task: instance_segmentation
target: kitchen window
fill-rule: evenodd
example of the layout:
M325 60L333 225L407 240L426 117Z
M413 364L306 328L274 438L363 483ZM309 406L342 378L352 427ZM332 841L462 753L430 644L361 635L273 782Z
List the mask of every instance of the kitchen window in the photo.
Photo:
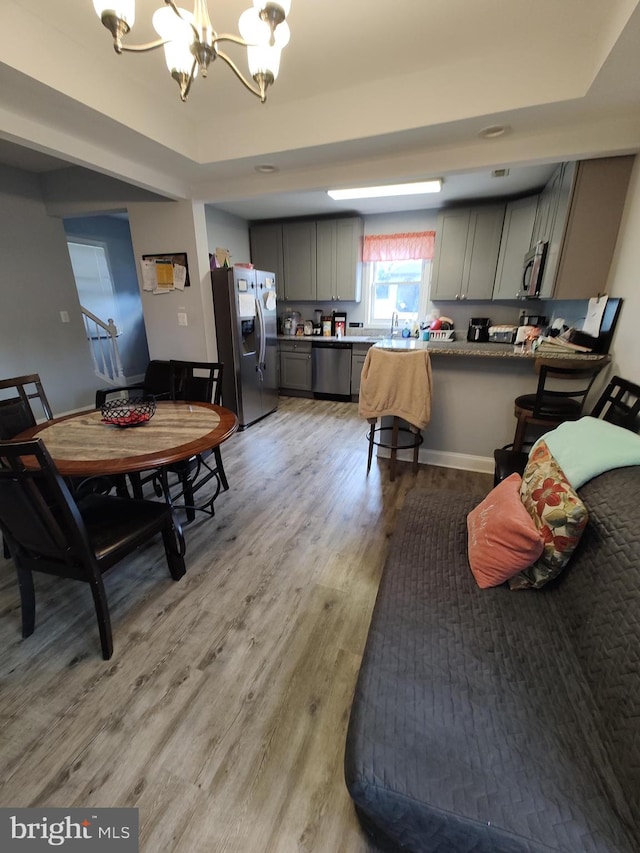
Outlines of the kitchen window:
M367 314L367 326L390 327L393 313L397 312L400 327L407 321L411 324L427 316L428 290L431 264L429 260L410 259L395 261L375 261L366 265L365 274L366 290L365 295Z
M399 325L412 324L426 317L427 313L431 264L434 252L435 232L427 231L382 235L367 235L364 239L363 255L364 267L363 274L366 326L383 328L389 327L396 312Z

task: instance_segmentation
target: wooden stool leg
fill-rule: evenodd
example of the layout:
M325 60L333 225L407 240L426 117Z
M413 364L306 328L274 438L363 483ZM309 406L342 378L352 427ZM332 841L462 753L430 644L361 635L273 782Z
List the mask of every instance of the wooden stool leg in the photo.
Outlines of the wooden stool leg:
M395 479L395 474L397 453L397 449L399 433L399 417L395 416L393 417L392 438L392 443L390 463L390 480L392 483Z
M417 474L418 468L418 458L419 446L416 442L416 444L413 450L413 464L412 469L414 474ZM416 437L419 432L418 428L412 425L411 427L411 431ZM417 442L417 437L415 441Z
M374 430L378 419L370 418L369 417L368 422L370 426L369 437L368 459L367 466L367 476L370 470L372 459L374 444Z
M525 411L516 412L517 422L513 445L513 451L520 452L524 443L528 419Z

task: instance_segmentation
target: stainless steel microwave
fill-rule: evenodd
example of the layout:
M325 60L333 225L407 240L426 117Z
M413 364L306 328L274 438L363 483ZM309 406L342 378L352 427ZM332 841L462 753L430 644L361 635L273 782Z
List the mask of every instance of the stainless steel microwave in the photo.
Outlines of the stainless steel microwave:
M541 288L548 245L548 241L537 241L524 258L524 262L521 293L525 297L532 298L538 296Z

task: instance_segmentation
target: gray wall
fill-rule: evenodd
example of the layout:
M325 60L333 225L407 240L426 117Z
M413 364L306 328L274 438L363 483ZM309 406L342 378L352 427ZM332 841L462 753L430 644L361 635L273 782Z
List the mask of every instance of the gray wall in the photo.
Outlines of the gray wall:
M99 241L106 244L109 265L113 281L118 312L118 327L122 333L118 338L118 346L125 377L133 377L144 373L149 360L149 355L136 268L128 220L109 216L96 216L94 217L82 217L63 220L66 236L71 239L77 237Z
M55 414L92 406L98 382L93 372L62 221L47 216L36 176L19 170L0 166L0 256L2 260L2 273L0 278L0 375L4 378L35 372L39 373ZM62 324L59 314L63 309L69 312L70 322Z

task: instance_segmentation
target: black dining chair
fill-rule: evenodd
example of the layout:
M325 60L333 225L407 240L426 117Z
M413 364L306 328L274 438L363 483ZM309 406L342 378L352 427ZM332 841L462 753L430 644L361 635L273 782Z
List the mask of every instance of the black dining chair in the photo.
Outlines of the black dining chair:
M17 572L21 599L23 637L31 636L35 627L35 592L32 572L39 572L85 582L90 585L95 607L103 656L106 661L113 655L112 629L102 575L108 570L157 534L162 535L166 558L172 578L177 581L185 574L184 543L180 526L175 522L171 508L164 503L134 500L91 493L76 502L41 439L27 441L0 442L0 528L7 540Z
M206 453L199 454L184 461L167 466L162 473L165 478L165 489L171 490L167 477L168 473L178 475L179 491L170 497L173 505L185 509L188 522L194 520L196 511L201 511L214 516L214 502L221 491L227 491L229 487L219 446ZM174 360L170 360L170 398L176 400L212 403L220 406L222 389L223 363L217 363ZM194 494L215 477L216 485L213 493L203 504L195 505ZM213 456L214 465L210 464Z
M96 391L95 402L95 408L100 409L109 397L140 396L153 396L157 399L170 399L170 372L169 361L163 360L150 360L145 371L145 375L142 382L120 387L103 388Z
M0 436L0 440L10 440L25 430L35 426L37 422L36 415L50 421L53 417L52 411L44 390L39 374L36 373L0 380ZM6 560L11 556L6 541L3 536L3 554Z
M618 376L613 376L610 381L594 405L590 413L591 417L600 418L636 433L640 432L640 386ZM511 447L495 449L494 454L495 469L494 474L494 481L495 485L513 473L523 474L528 460L528 453L524 451L514 451Z
M36 425L37 417L49 421L54 417L38 373L5 379L0 380L0 440L9 440L25 430Z

